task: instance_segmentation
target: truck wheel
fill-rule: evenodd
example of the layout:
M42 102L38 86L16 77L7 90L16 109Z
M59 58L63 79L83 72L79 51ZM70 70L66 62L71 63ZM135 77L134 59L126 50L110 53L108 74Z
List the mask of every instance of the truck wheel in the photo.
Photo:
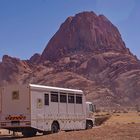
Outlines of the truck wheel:
M29 129L31 130L26 130L22 131L22 135L25 137L31 137L36 135L37 131L33 129Z
M54 122L51 127L51 133L55 133L59 132L59 124L56 122Z
M91 121L87 121L86 124L86 129L92 129L93 125L93 122Z

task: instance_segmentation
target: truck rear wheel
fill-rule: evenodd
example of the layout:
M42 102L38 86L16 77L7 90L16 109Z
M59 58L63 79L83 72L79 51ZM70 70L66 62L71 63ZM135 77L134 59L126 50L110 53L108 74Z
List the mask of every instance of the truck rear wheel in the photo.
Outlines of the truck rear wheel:
M37 131L34 129L29 129L22 131L22 135L25 137L31 137L36 135Z
M59 126L58 122L53 122L51 128L51 133L55 133L59 132Z

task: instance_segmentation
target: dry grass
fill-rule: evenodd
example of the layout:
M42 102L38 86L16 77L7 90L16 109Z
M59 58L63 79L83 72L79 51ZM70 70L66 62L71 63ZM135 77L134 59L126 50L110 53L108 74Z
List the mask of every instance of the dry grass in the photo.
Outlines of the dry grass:
M109 115L104 114L106 115L96 115L95 118L95 125L98 126L106 122L111 116Z
M139 123L140 125L140 113L134 112L131 112L127 113L114 113L109 120L106 121L106 124L125 124L134 123L138 124Z

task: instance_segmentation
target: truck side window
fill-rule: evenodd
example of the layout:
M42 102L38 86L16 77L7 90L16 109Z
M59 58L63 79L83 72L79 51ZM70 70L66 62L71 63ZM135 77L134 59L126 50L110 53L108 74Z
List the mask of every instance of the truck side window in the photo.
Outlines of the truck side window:
M82 104L82 95L77 94L76 97L76 104Z
M67 101L67 95L66 95L62 93L60 95L60 102L62 103L66 103Z
M94 112L94 108L92 104L89 104L89 111Z
M68 103L74 103L74 95L72 94L68 94Z
M58 92L51 92L51 102L58 102Z
M44 103L45 105L49 105L49 94L44 94Z

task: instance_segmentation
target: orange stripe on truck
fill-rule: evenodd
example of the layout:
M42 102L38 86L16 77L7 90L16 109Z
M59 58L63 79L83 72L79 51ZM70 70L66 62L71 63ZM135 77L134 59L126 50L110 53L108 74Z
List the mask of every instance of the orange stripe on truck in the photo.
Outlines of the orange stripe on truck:
M25 120L26 118L27 117L22 115L18 116L13 116L9 115L8 117L5 117L5 120Z

